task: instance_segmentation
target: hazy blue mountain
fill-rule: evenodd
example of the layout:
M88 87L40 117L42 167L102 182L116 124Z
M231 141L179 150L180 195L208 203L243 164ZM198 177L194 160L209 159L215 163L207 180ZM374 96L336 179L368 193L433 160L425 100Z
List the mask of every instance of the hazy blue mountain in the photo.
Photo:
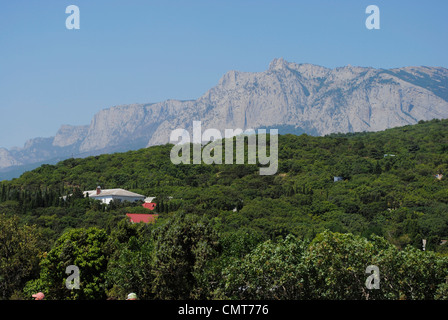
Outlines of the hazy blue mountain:
M196 100L187 101L169 100L157 103L117 106L98 112L88 126L74 126L64 125L52 138L37 138L28 141L23 148L0 149L0 179L19 175L35 165L67 158L126 151L169 142L171 130L183 128L191 131L193 120L202 121L202 131L208 128L225 129L240 129L278 128L280 133L323 135L340 132L378 131L393 127L414 124L420 120L443 119L448 117L448 69L437 67L409 67L393 69L380 69L349 66L331 69L316 65L291 63L281 59L274 59L266 71L257 73L229 71L220 80L218 84Z

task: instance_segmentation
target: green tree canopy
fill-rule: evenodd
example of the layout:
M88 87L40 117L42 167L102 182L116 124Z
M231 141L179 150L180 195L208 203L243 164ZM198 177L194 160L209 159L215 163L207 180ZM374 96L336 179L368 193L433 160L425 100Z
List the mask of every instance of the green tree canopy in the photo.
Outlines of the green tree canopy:
M0 299L9 299L14 292L20 292L27 281L33 278L38 274L39 268L39 260L44 248L44 244L40 241L41 235L37 228L34 226L20 225L18 217L8 217L4 214L0 214Z
M108 235L104 230L92 227L87 229L80 228L76 229L72 229L63 234L55 243L51 249L41 262L41 268L40 279L38 279L34 287L41 286L38 289L46 294L46 298L58 300L99 299L105 298L105 274L110 253L110 249L108 246ZM66 272L66 268L71 265L78 267L80 272L80 288L69 290L66 286L66 280L69 276ZM31 284L28 289L33 287Z

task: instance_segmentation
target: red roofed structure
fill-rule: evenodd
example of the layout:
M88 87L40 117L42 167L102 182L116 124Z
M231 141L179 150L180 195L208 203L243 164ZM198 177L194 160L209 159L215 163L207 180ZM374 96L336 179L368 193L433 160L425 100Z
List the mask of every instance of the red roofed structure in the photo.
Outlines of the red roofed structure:
M156 203L150 202L152 203L148 203L146 202L142 204L143 207L151 210L154 210L156 206Z
M155 223L156 219L158 218L158 214L141 214L127 213L126 215L130 220L130 222L135 223L143 222L144 223Z

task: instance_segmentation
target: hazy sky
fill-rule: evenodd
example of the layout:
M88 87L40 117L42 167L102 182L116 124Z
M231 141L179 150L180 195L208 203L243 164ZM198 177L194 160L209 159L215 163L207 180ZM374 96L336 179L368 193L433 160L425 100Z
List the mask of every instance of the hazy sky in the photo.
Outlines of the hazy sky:
M411 0L312 0L307 1L263 0L142 1L130 0L59 0L49 1L21 0L17 1L2 1L0 8L0 147L22 146L28 138L53 136L62 124L89 124L94 114L103 109L122 104L157 102L168 99L196 99L217 83L223 74L230 70L257 72L266 70L272 59L282 57L291 62L316 64L328 67L352 65L388 68L412 65L448 66L448 18L448 0L415 1ZM380 30L368 30L365 25L367 5L378 5L380 12ZM80 30L66 29L66 7L73 4L80 8Z

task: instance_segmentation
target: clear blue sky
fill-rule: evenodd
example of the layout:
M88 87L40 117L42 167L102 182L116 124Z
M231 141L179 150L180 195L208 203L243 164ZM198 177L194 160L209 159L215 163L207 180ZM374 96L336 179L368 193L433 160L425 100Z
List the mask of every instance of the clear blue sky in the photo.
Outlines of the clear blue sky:
M222 75L229 70L257 72L266 70L271 60L279 56L296 63L311 63L329 67L352 65L388 68L412 65L448 66L448 1L444 0L338 0L287 1L283 0L186 0L182 1L92 0L58 0L50 1L21 0L17 1L3 1L0 10L0 147L22 146L28 138L53 136L62 124L89 124L94 114L102 109L122 104L158 102L167 99L196 99L217 83ZM369 30L365 27L366 7L372 3L380 8L381 30ZM80 30L67 30L65 8L73 3L80 8Z

